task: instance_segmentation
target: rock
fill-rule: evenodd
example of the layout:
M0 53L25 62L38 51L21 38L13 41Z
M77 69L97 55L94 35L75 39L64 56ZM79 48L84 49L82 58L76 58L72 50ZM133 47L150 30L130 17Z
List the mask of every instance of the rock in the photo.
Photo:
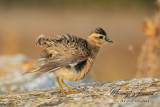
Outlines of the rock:
M156 107L160 106L160 79L148 78L139 78L141 79L122 80L110 82L101 82L90 84L82 84L74 86L71 86L72 89L76 91L77 92L73 94L69 93L67 89L66 89L68 93L65 95L62 93L59 87L56 87L44 89L39 89L28 92L19 92L8 94L0 95L0 106L25 106L29 107L36 106L38 107L49 106L69 107L76 106L87 106L85 107L92 106L96 106L94 107L100 106L104 107L103 106L107 107L109 106L118 107L122 106L127 107L133 107L137 106L141 107L144 106L151 107Z

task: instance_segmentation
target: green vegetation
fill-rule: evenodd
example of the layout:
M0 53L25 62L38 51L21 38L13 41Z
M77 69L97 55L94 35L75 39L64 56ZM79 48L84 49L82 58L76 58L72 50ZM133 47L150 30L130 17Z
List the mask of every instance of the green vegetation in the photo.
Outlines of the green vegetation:
M72 5L87 6L91 5L102 6L116 5L125 6L130 6L134 5L135 7L135 5L140 6L154 6L155 4L155 0L1 0L0 2L1 6L10 7L19 5L24 6L39 6L50 7L59 5L60 6L68 6Z

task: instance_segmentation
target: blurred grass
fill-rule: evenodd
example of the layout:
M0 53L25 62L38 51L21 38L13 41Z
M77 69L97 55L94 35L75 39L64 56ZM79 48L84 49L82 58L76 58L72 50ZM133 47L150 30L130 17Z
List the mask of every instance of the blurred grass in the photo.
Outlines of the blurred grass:
M134 5L134 6L138 6L142 7L143 6L147 6L154 7L155 3L155 0L129 0L131 1L125 0L1 0L0 3L2 6L11 7L19 5L20 6L30 6L28 7L36 6L40 6L44 7L43 6L47 8L49 7L56 6L56 7L58 6L62 7L60 6L67 6L65 5L72 6L70 5L83 6L81 7L86 6L94 6L92 5L101 6L126 6L128 7Z

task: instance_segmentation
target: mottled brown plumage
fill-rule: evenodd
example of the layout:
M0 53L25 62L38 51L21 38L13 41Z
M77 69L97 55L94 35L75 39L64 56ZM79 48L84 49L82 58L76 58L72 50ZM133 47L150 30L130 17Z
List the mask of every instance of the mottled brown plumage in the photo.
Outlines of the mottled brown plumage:
M58 80L60 79L58 77L61 77L61 83L66 86L71 92L72 90L65 84L64 84L63 79L65 79L71 81L75 81L83 79L87 74L90 70L93 64L93 62L100 50L103 45L105 45L106 41L108 42L112 42L112 41L108 39L106 32L101 28L97 28L90 33L90 35L87 40L71 35L68 34L60 36L58 39L54 39L46 37L42 35L38 37L36 45L44 47L42 54L38 62L33 68L33 69L28 72L36 72L40 74L42 74L46 72L53 71L57 76L57 79L56 79L62 90L64 93L64 91L61 85Z

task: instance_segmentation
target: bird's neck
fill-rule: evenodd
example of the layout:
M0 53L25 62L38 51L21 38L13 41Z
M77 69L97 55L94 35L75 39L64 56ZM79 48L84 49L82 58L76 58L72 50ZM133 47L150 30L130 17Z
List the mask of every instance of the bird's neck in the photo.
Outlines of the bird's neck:
M89 42L88 40L88 48L90 51L90 57L94 59L95 59L95 58L98 54L101 48L102 47L96 46L95 46L93 42Z

